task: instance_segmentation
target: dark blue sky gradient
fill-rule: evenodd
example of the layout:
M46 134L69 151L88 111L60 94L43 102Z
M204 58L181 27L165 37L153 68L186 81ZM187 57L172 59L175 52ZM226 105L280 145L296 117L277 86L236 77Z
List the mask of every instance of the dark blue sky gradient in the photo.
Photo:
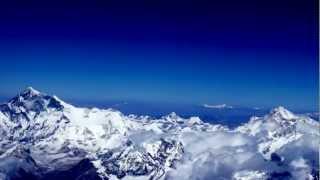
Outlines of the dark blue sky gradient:
M308 1L285 0L279 1L272 0L266 1L182 1L123 1L81 1L55 2L45 1L12 2L0 5L0 96L9 97L26 86L32 86L45 92L57 94L63 98L105 100L131 100L191 103L197 104L204 103L212 104L221 103L252 106L270 106L283 105L292 108L317 109L318 105L318 35L317 2L312 0Z

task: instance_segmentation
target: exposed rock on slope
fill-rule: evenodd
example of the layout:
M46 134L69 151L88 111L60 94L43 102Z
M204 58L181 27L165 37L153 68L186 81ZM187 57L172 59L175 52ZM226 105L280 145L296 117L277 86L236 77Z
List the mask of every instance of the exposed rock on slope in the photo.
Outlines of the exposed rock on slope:
M275 108L268 114L263 117L254 117L247 123L234 129L219 125L205 123L197 117L185 119L173 113L159 119L152 119L148 117L131 115L127 116L118 111L111 109L83 108L75 107L54 96L47 95L32 88L28 88L0 107L0 179L143 179L265 179L276 178L305 179L320 178L316 175L319 170L318 156L319 152L319 123L308 117L296 115L282 107Z

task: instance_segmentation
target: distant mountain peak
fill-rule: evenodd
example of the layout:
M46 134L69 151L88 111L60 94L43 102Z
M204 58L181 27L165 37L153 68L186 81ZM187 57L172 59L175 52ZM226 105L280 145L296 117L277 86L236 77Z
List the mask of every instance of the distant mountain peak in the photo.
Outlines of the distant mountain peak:
M163 117L168 121L173 122L183 121L181 117L174 112L171 112L171 113Z
M274 117L280 117L282 119L286 119L290 120L296 118L296 114L295 116L293 113L282 106L278 106L280 107L277 107L273 109L270 111L270 115Z
M40 95L41 93L41 92L37 90L30 86L28 87L27 88L23 90L21 94L24 95L32 95L30 96Z

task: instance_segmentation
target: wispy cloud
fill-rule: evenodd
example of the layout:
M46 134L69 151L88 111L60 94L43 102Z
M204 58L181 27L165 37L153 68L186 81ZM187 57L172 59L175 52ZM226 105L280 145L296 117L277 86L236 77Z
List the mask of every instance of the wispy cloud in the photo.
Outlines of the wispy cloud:
M221 104L215 105L203 104L203 107L207 108L218 109L224 109L224 108L228 109L232 109L233 107L234 106L230 106L226 104Z

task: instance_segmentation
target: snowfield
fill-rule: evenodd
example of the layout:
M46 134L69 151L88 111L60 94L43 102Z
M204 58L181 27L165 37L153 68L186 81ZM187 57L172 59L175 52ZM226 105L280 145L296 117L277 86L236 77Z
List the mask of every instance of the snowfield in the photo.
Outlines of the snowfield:
M115 109L80 108L67 103L54 96L47 95L31 88L27 88L8 102L0 105L0 179L8 180L15 179L126 179L164 179L207 180L218 179L251 180L284 179L319 179L319 143L320 139L319 122L308 117L294 114L283 107L278 107L270 111L270 113L262 117L252 117L249 122L233 129L217 124L204 123L197 116L186 119L179 117L175 112L156 120L147 116L125 115Z

